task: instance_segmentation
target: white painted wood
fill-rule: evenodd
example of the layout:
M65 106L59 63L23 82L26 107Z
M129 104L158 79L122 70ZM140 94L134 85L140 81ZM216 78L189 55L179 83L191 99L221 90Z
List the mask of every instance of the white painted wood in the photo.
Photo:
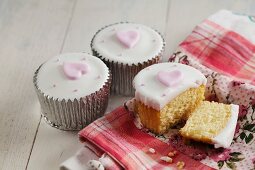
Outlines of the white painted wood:
M180 42L184 40L189 34L195 26L201 22L210 15L222 9L226 9L231 10L236 12L245 13L251 15L255 15L255 0L234 0L236 1L230 0L195 0L191 1L181 0L172 0L169 6L170 6L168 16L166 36L166 42L167 42L165 55L164 59L168 59L170 55L174 52Z
M43 120L42 119L40 126L33 151L29 162L28 169L29 170L49 170L58 169L58 165L62 163L63 161L67 159L72 155L74 155L77 150L82 147L81 143L79 142L77 132L72 132L59 130L51 127Z
M0 121L0 170L25 169L28 160L35 135L40 118L38 101L34 92L32 81L33 71L49 56L59 53L65 32L65 30L71 10L72 1L68 0L37 0L39 1L30 0L22 1L18 0L6 0L0 2L0 69Z
M83 51L90 52L90 42L95 32L106 25L114 23L123 21L127 21L145 24L154 28L163 33L164 33L165 29L166 13L168 4L168 0L159 0L155 1L151 0L130 0L126 1L120 0L103 0L105 1L97 0L92 1L86 0L78 0L76 9L74 13L74 17L70 26L70 28L64 47L63 52L72 52Z
M85 51L90 52L90 42L95 32L99 29L107 24L123 21L131 21L145 24L154 27L163 32L165 28L165 22L161 22L166 20L167 8L167 0L162 0L158 2L152 0L148 1L145 0L141 1L123 1L117 0L113 1L109 0L96 0L92 1L88 0L84 1L82 0L78 0L64 45L63 52L76 52ZM65 132L49 127L43 120L40 126L36 140L28 167L29 170L40 169L44 170L45 169L49 170L58 168L59 164L75 153L82 145L79 143L78 138L75 133ZM111 96L109 103L108 112L123 104L130 97Z
M122 21L128 21L140 23L150 26L160 31L165 37L167 45L166 47L165 60L171 54L180 42L192 31L193 27L209 15L220 9L224 8L250 14L255 15L255 0L239 0L235 1L229 0L195 0L191 1L183 0L130 0L126 1L120 0L24 0L0 0L0 7L0 78L0 170L25 169L29 158L31 149L32 151L27 169L32 170L45 170L58 169L58 165L76 152L82 146L79 142L76 132L71 132L61 131L51 127L42 120L40 124L39 104L33 89L32 79L33 73L38 66L48 58L62 52L69 52L90 51L90 42L95 32L103 26L112 23ZM111 96L107 113L121 104L129 98L117 96Z

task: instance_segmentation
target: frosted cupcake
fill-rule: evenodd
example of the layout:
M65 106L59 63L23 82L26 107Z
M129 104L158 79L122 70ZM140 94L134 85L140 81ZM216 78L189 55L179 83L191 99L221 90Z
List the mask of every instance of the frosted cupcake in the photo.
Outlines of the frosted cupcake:
M110 87L111 76L108 67L99 59L91 55L84 53L70 53L66 54L62 54L52 58L40 66L35 73L33 81L41 106L42 114L50 125L57 128L65 130L79 130L104 114L107 106Z
M167 131L168 129L177 124L182 120L186 120L189 116L192 111L204 100L204 94L206 82L205 76L199 71L192 67L186 65L175 63L161 63L159 64L155 64L149 67L144 69L138 73L134 80L134 86L136 90L135 95L135 112L137 112L140 118L143 125L147 128L156 133L161 134Z
M111 89L114 94L130 95L134 95L134 90L132 86L132 81L135 75L141 70L146 67L159 62L162 58L161 56L165 45L164 40L160 34L156 31L146 26L140 24L128 23L117 23L105 27L99 30L92 39L91 46L94 55L95 55L104 61L111 71L113 76L113 81Z
M147 128L156 133L161 134L167 131L168 129L181 122L185 123L184 127L180 129L180 134L185 138L212 144L216 147L222 147L227 148L230 146L233 139L237 121L238 113L238 106L233 104L229 105L215 102L204 101L204 93L207 80L201 72L190 66L176 63L159 63L161 64L156 64L144 69L138 73L134 80L134 86L136 90L135 95L135 102L134 110L138 115L143 125Z

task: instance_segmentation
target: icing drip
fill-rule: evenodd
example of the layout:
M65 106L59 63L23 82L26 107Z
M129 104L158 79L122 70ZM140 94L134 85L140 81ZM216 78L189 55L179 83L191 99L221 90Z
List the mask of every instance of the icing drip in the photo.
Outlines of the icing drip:
M37 83L39 88L45 95L49 95L51 97L62 99L68 99L72 100L76 98L78 99L85 96L95 92L99 90L106 83L109 76L109 71L106 65L98 58L88 54L84 53L68 53L66 54L62 54L58 56L54 57L43 64L40 69L38 73ZM57 59L60 62L56 62Z
M163 49L164 45L164 41L160 34L154 30L149 27L140 24L126 23L118 23L120 24L115 24L104 28L97 33L93 39L92 44L92 48L103 58L107 60L130 65L135 64L142 63L146 61L150 60L158 56Z
M143 102L144 104L157 110L161 109L169 102L183 92L191 88L196 88L203 84L205 85L207 80L203 74L199 71L192 67L183 64L171 63L161 63L159 64L155 64L144 69L137 74L134 79L133 83L136 90L135 95L136 100Z
M237 105L231 104L231 116L225 128L215 137L212 140L214 144L215 148L217 148L221 147L226 148L230 147L231 143L233 139L236 126L238 117L239 110L239 106Z

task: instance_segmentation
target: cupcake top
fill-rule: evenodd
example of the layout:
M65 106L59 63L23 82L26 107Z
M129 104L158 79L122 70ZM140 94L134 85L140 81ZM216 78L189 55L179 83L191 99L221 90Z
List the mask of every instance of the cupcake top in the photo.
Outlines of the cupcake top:
M106 65L98 58L88 54L84 53L69 53L56 56L52 58L46 62L41 66L37 75L37 86L44 94L54 98L63 99L71 99L69 100L79 99L100 90L103 86L109 79L109 71Z
M93 50L97 52L101 57L107 60L130 65L135 64L142 63L155 57L160 54L164 47L164 41L162 37L159 33L152 29L146 26L140 24L128 23L117 23L119 24L114 24L106 27L97 32L92 41L91 45Z
M201 72L194 68L183 64L175 63L158 63L160 64L155 64L148 67L142 70L138 73L134 79L133 83L136 90L135 95L136 100L140 101L144 104L158 110L162 109L166 104L183 92L191 88L196 88L203 84L205 85L207 80L205 76Z

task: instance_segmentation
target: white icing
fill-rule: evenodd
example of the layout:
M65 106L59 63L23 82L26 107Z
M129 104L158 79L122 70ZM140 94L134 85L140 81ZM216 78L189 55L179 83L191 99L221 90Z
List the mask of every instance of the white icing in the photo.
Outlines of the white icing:
M205 85L207 80L203 74L199 71L193 67L177 63L161 63L159 64L155 64L144 69L138 73L134 79L133 83L136 90L135 95L136 100L140 101L144 104L158 110L162 109L167 103L176 97L183 92L191 88L195 88L203 84ZM178 69L183 75L183 79L177 86L173 87L168 87L164 85L159 81L157 79L157 75L159 71L173 71Z
M126 23L122 23L120 24L116 24L105 28L96 34L92 43L92 47L104 58L110 60L108 61L113 61L130 65L135 64L142 63L155 57L162 49L164 45L164 42L160 34L154 30L146 26L140 24ZM117 31L126 30L134 30L135 28L140 34L140 38L134 47L130 48L125 47L121 42L117 39L116 34Z
M221 147L226 148L230 147L231 143L233 139L236 127L238 116L239 110L239 106L237 105L231 104L231 116L225 128L215 137L212 140L214 144L214 147L217 148Z
M38 73L37 78L37 83L40 90L47 95L54 98L64 99L68 99L72 100L76 98L77 99L91 94L97 91L103 87L109 76L109 71L106 65L98 58L88 54L84 53L66 53L68 54L63 54L54 57L49 60L43 64ZM67 77L64 73L63 68L63 62L74 62L78 63L79 62L88 64L90 69L89 72L83 75L77 80L72 80Z

